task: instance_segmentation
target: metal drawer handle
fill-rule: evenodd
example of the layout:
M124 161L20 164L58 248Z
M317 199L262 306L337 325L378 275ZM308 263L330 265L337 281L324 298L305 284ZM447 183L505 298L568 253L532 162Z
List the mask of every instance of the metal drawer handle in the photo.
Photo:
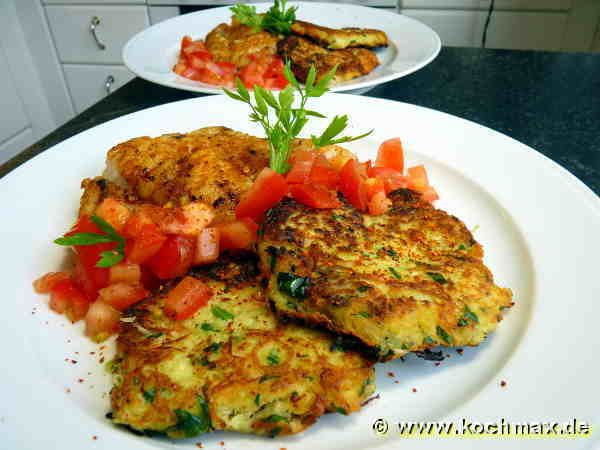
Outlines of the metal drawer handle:
M105 89L107 94L110 94L111 92L112 85L114 84L115 80L113 76L111 75L110 75L106 78L105 85Z
M94 38L96 43L100 50L104 50L106 49L106 45L100 41L96 30L101 21L100 21L99 17L95 16L91 19L90 26L90 31L92 34Z

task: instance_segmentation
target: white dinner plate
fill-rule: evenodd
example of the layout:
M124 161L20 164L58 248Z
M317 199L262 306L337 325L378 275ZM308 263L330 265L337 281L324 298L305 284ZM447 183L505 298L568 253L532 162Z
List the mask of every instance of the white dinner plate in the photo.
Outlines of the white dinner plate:
M353 26L357 27L381 29L387 33L390 43L388 47L375 50L381 64L370 74L333 86L332 91L342 91L362 89L392 80L409 74L425 66L437 56L441 47L441 42L437 34L427 26L411 18L392 12L352 4L289 2L290 7L294 5L299 7L296 15L298 19L336 28ZM221 7L178 16L147 28L130 39L123 49L123 59L126 66L141 78L166 86L196 92L216 94L223 92L220 88L208 84L186 79L175 74L172 69L177 59L182 37L188 35L195 39L204 39L207 33L221 23L229 23L231 19L230 7ZM273 3L272 2L254 4L259 12L266 11Z
M433 110L392 101L341 94L329 94L311 103L310 108L331 116L342 112L351 115L350 134L374 128L370 137L347 145L363 159L374 158L379 142L398 135L403 139L408 165L424 163L441 198L437 206L462 219L485 248L485 260L498 284L512 288L516 303L494 333L478 348L465 348L462 356L453 349L443 352L451 356L438 365L412 356L377 366L377 391L381 396L350 417L330 413L301 435L271 439L221 431L179 442L136 436L112 425L104 417L109 410L110 378L98 361L111 359L114 341L101 348L83 337L81 323L76 326L48 309L46 296L35 295L30 284L37 276L60 267L69 252L51 243L75 221L82 178L101 175L107 150L118 143L137 136L189 131L206 126L222 125L259 135L259 130L249 122L247 106L223 96L206 97L163 105L127 115L82 132L38 155L0 180L0 202L4 209L0 229L3 240L4 295L0 333L4 360L0 374L0 412L1 448L13 450L44 448L95 449L193 448L200 441L205 448L235 450L292 450L397 448L402 449L425 448L526 448L562 449L589 446L590 439L512 441L471 439L434 441L399 438L393 425L399 421L467 419L473 421L566 421L574 418L597 425L600 414L599 363L595 358L599 345L600 290L598 282L598 256L600 252L600 199L570 173L536 151L508 137L477 124ZM387 420L390 428L387 438L376 437L371 426L378 417ZM305 134L322 130L326 121L314 119Z

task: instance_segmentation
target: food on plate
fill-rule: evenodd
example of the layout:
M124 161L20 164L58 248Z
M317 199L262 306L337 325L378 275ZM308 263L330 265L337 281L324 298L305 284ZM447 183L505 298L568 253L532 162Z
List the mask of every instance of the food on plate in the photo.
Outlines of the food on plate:
M338 30L296 20L297 7L287 8L286 1L276 0L271 8L265 14L258 14L254 6L243 4L234 5L231 9L233 16L230 24L222 23L208 33L204 41L186 36L182 38L178 59L172 71L183 77L219 86L233 87L235 77L240 78L246 87L260 86L269 89L282 89L289 83L283 73L284 60L290 61L298 79L305 83L309 65L316 64L318 80L335 66L340 66L333 82L339 82L349 80L370 73L379 63L377 56L369 49L389 45L384 31L358 28L345 28Z
M165 433L174 438L190 437L212 430L227 430L270 436L298 433L311 425L325 412L348 414L357 411L374 390L374 373L371 362L353 351L340 349L331 335L304 327L280 322L270 309L259 282L256 257L251 253L234 257L227 257L170 283L153 296L126 312L125 322L117 343L117 355L112 364L114 387L111 392L112 420L140 431ZM196 314L182 321L176 321L166 314L164 305L194 289L195 284L201 285L211 293Z
M340 29L334 29L302 21L296 21L291 25L291 30L294 34L308 38L325 47L332 50L356 47L374 48L388 45L387 35L382 30L366 29L349 27Z
M369 346L376 349L381 360L396 358L412 351L420 351L437 346L476 346L494 329L502 318L502 311L512 305L512 291L494 284L492 273L482 262L483 250L460 220L436 208L409 189L398 189L389 194L392 204L384 215L372 215L361 213L344 201L339 208L329 211L309 208L292 200L283 201L271 210L263 226L263 233L258 245L262 268L269 276L267 295L281 315L324 327L334 332L356 337Z
M370 73L379 63L376 55L370 50L363 48L349 48L338 50L331 50L320 46L305 38L296 36L289 36L278 43L278 50L283 59L291 61L291 66L295 76L302 82L306 81L309 68L314 64L317 70L317 80L334 67L337 67L336 75L333 80L334 83L345 81Z

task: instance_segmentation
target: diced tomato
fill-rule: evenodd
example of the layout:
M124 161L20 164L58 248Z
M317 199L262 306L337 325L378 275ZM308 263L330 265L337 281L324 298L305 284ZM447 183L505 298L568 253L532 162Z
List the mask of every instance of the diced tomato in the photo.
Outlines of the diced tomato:
M173 68L173 71L178 75L183 76L183 75L188 67L186 62L184 60L180 59Z
M335 191L330 190L323 186L315 184L305 184L303 185L292 185L290 189L292 197L298 202L307 206L320 209L332 209L341 206L341 204L336 195Z
M110 198L105 198L96 210L96 215L100 217L110 224L117 232L121 232L129 218L131 214L129 208L124 203L109 197Z
M182 73L181 72L180 76L193 80L197 81L201 81L201 76L198 70L189 66L186 66Z
M203 52L198 52L188 55L188 62L189 66L199 71L201 71L207 68L207 64L211 61L211 54L205 51L201 51Z
M209 206L200 202L192 202L182 207L174 208L168 208L147 204L143 205L139 208L139 212L144 215L149 217L159 227L161 232L167 234L178 234L191 236L195 236L213 220L214 214L213 209Z
M399 138L393 138L383 142L378 149L378 154L376 162L376 166L381 167L385 167L396 170L402 173L404 169L404 157L402 144Z
M128 238L132 238L138 236L142 231L142 227L150 224L155 225L153 221L148 214L144 213L141 209L131 215L124 227L122 231L123 236Z
M370 177L370 171L372 170L373 166L372 161L370 160L368 160L361 163L360 164L363 168L364 166L364 172L365 176Z
M265 212L282 199L288 193L288 186L285 179L282 175L267 167L260 172L249 191L245 193L240 202L236 208L236 218L242 218L247 217L257 222L260 221Z
M198 279L186 275L169 293L165 301L165 313L176 320L183 320L193 316L200 308L206 306L213 295L212 291L208 286Z
M53 310L59 313L65 313L72 322L75 322L84 317L90 303L83 292L69 279L66 279L55 283L51 291L50 296L49 307Z
M360 211L366 211L368 202L367 193L363 175L361 173L364 169L362 169L356 159L349 159L340 171L340 175L339 188L346 198L354 207Z
M147 265L158 278L163 279L169 279L184 275L192 264L195 254L195 239L183 236L173 235L168 237L158 252L153 257L148 260Z
M249 249L254 242L256 242L258 226L252 219L245 217L245 218L232 222L217 225L220 233L220 251L228 249Z
M285 78L284 71L284 65L283 61L280 57L274 56L271 62L267 68L264 73L264 81L265 83L263 87L270 89L282 89L286 87L289 81Z
M163 234L155 224L151 223L142 226L136 237L128 240L125 249L126 258L128 262L136 264L141 264L147 261L159 251L166 240L167 236Z
M96 298L98 290L108 285L109 276L109 272L108 268L95 267L100 258L100 254L104 251L112 250L116 247L117 243L106 243L84 246L74 246L77 257L73 277L74 281L84 292L90 301ZM99 233L101 232L88 216L81 216L73 228L66 234L67 236L81 232L88 232Z
M428 178L425 167L423 165L419 165L414 167L408 168L408 188L415 191L422 193L429 187L429 183Z
M374 177L380 179L384 182L385 189L387 194L393 191L401 188L405 188L409 185L406 177L402 175L402 173L393 169L388 168L384 167L373 167L369 172L369 177Z
M98 300L107 304L120 311L121 311L147 297L150 293L139 283L134 284L124 283L116 283L100 290Z
M42 294L47 294L51 292L53 288L58 282L71 279L71 275L67 272L49 272L33 282L33 286L36 292Z
M137 264L126 262L121 262L109 268L109 283L113 284L121 282L128 283L139 283L141 278L141 267Z
M210 227L202 230L198 235L196 245L196 252L194 260L194 264L199 265L211 263L217 259L219 255L219 249L220 233L218 228L214 227Z
M423 192L422 194L422 198L426 201L431 203L439 199L439 196L436 191L432 186L428 186Z
M121 315L119 311L108 305L100 301L92 303L85 317L85 334L97 342L100 342L106 339L111 335L119 331L120 325L120 319Z
M367 193L367 198L370 200L375 195L381 192L385 196L386 194L385 185L382 179L376 178L368 178L365 182Z
M180 47L180 51L179 55L184 57L186 53L186 49L191 45L193 41L191 37L186 35L182 39Z
M294 153L290 159L292 166L286 177L286 181L290 184L303 184L307 182L311 174L313 164L317 154L313 151L307 150L299 150Z
M160 286L161 282L154 274L150 269L145 266L141 266L141 276L140 280L143 286L149 291L154 291Z
M210 57L210 54L207 50L205 43L201 40L193 41L189 36L185 36L182 40L182 51L184 55L203 53L208 53ZM183 40L186 40L185 44L184 44Z
M380 190L373 195L369 201L368 208L369 214L374 215L379 215L385 213L392 204L391 200L387 198L384 191Z
M244 84L248 88L252 88L256 84L263 86L264 84L263 70L260 65L257 61L251 61L250 63L243 67L239 71L239 77Z
M349 159L356 159L356 157L353 153L346 149L342 147L335 146L327 150L322 153L328 160L332 165L335 170L339 172L342 169Z
M339 175L328 160L321 154L319 154L315 158L310 175L310 181L315 184L323 186L330 189L334 189L337 187L339 179Z

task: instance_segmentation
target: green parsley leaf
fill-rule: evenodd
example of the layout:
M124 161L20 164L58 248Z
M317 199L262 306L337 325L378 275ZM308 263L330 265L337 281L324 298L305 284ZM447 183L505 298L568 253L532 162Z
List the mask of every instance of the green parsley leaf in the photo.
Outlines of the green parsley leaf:
M199 396L197 399L198 403L199 414L193 414L186 410L176 409L175 412L177 418L177 422L174 428L186 437L193 437L206 432L210 431L211 427L212 427L207 403L204 398Z
M389 270L394 277L399 280L401 279L401 275L398 273L396 269L392 267L388 267Z
M280 415L274 414L273 414L262 420L262 422L269 423L274 423L278 422L283 421L287 422L289 420L285 417Z
M465 306L463 316L458 320L457 325L460 327L464 327L470 324L469 323L469 322L474 323L479 323L478 316L469 309L468 306Z
M371 287L367 285L362 285L357 288L358 293L359 292L362 293L367 291L372 288Z
M212 314L216 317L220 319L226 321L234 319L234 315L226 310L217 306L212 306L211 309Z
M439 273L435 272L427 272L427 276L428 275L436 282L440 284L445 284L448 282L447 281L443 275Z
M452 342L452 338L442 327L438 325L436 328L436 332L439 337L445 342L448 344L451 344Z
M282 427L275 427L271 429L270 432L269 436L272 438L276 437L283 429Z
M153 387L153 388L146 390L142 391L142 394L147 403L153 403L156 393L156 388Z
M261 405L260 404L261 395L260 394L256 394L254 401L255 405L257 406Z
M336 412L338 412L338 413L343 415L347 415L347 411L344 408L340 407L336 407Z
M222 344L218 342L214 342L204 348L204 352L208 353L212 353L216 352L220 349Z
M269 380L276 379L280 377L277 375L268 375L268 374L260 377L259 382L261 384Z
M64 246L83 246L114 242L114 240L109 236L96 233L86 232L81 232L70 236L66 236L55 239L54 243Z
M310 285L310 278L298 276L292 273L279 272L277 278L278 290L296 299L303 299L308 296Z
M426 336L423 341L424 344L434 344L434 342L435 342L431 336Z
M256 11L256 7L250 5L244 4L237 4L229 8L239 22L252 28L253 31L258 31L262 28L262 24L263 20L262 16L258 15Z
M358 312L356 315L360 316L364 318L370 318L371 316L368 312L364 311L360 311L362 312Z
M274 349L272 349L268 355L267 358L268 363L271 365L277 365L280 363L280 359L278 354L276 350Z
M200 327L203 331L218 331L212 324L204 322L204 323L201 324Z

